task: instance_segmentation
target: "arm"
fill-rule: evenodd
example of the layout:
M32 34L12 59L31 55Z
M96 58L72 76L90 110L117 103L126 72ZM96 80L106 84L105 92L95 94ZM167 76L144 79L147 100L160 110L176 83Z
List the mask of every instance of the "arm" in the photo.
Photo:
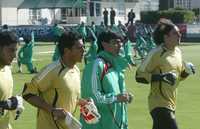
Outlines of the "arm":
M23 95L23 97L27 102L36 107L40 109L42 109L46 111L47 112L51 113L51 112L53 109L53 107L45 102L42 98L36 95L29 93L31 94L27 94Z
M175 84L177 77L176 73L170 72L171 71L163 73L162 74L162 69L160 68L159 63L160 56L156 56L156 53L154 52L150 52L146 59L144 61L137 70L136 73L136 80L137 82L147 84L153 82L162 82L160 81L170 84L172 87ZM158 55L160 55L159 53Z
M92 91L95 97L96 102L99 103L108 104L116 102L127 102L128 100L128 96L125 94L120 94L116 95L116 94L112 92L108 93L103 93L101 89L102 88L101 85L101 80L99 75L98 77L98 72L102 73L103 68L101 70L99 66L100 61L102 63L101 59L97 59L93 67L92 74ZM102 66L103 67L103 63Z
M190 62L183 62L183 64L182 71L180 77L181 75L181 80L183 80L189 76L190 75L195 74L195 66Z
M141 63L136 72L135 78L136 80L136 82L140 83L149 84L151 81L152 71L156 68L158 64L154 60L154 53L150 52L142 63Z
M34 88L30 85L32 84L25 84L23 92L23 98L29 103L34 106L47 112L53 116L54 120L62 119L66 119L65 118L67 114L67 112L62 108L56 108L51 105L47 103L46 102L45 100L36 94L34 94L34 91L38 90ZM31 91L31 88L33 92L32 93L28 91Z
M23 58L23 53L22 55L23 51L23 45L21 49L20 47L20 50L18 51L18 55L17 53L19 59Z

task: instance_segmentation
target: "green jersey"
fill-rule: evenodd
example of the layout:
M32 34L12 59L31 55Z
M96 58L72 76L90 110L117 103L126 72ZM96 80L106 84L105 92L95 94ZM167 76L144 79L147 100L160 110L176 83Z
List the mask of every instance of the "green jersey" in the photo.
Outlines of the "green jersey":
M24 64L32 62L33 52L34 42L30 41L30 42L21 47L18 53L18 58L21 63Z
M87 64L83 72L82 80L81 85L81 94L83 98L89 98L89 97L93 98L96 105L101 116L101 118L99 122L95 124L91 125L87 124L83 119L81 116L81 123L83 124L83 128L81 129L118 129L120 126L120 129L127 129L127 119L126 108L123 103L119 103L116 99L116 95L123 93L125 89L124 90L125 84L121 72L122 71L118 69L118 66L116 58L109 53L104 51L103 51L98 54L97 59ZM107 61L108 61L110 65L107 72L106 72L104 76L101 75L103 75L104 67Z

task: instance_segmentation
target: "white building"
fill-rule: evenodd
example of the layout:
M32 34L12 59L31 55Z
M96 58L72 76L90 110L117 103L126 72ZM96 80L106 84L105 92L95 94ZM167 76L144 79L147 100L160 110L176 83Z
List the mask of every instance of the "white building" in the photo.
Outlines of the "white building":
M191 7L194 8L200 8L200 0L191 0Z
M141 18L140 17L140 12L143 10L158 10L158 0L90 0L90 4L87 4L86 0L81 6L84 6L79 8L80 4L75 2L76 6L73 2L79 0L55 0L53 1L57 1L56 6L52 6L51 4L52 0L0 0L0 24L16 25L20 25L39 24L39 19L48 19L48 24L50 24L55 20L62 23L71 24L77 24L81 22L82 21L86 22L89 24L93 21L95 21L97 25L98 24L103 20L102 13L105 7L106 8L107 8L109 12L111 7L113 7L116 12L117 16L116 17L116 24L119 19L123 23L127 22L127 15L130 10L133 9L136 15L136 20ZM65 2L71 2L73 4L69 4ZM39 4L36 2L40 2ZM43 6L44 8L41 7ZM85 15L88 14L90 15Z

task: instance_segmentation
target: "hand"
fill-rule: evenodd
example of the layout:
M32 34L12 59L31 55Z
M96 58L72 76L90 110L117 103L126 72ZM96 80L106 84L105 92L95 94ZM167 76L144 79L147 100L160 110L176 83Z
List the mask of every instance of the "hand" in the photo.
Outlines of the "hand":
M184 62L185 70L185 72L189 74L189 75L194 74L195 74L195 66L190 62Z
M93 99L91 97L89 100L88 98L88 101L85 105L81 105L80 111L82 116L83 116L84 119L86 123L90 124L94 124L98 122L101 116L98 112L98 110L94 103Z
M152 82L157 81L162 81L167 83L173 86L175 84L176 78L176 74L172 72L166 72L168 73L157 74L153 74L151 80Z
M133 94L129 92L128 94L129 98L128 103L131 103L133 101L134 95Z
M81 99L79 99L77 104L81 106L83 106L89 102L91 100L87 99L79 98Z
M175 84L176 78L176 74L172 72L167 72L169 73L164 73L160 76L162 76L162 80L167 83L173 86Z
M117 101L120 102L128 102L129 100L129 94L128 93L124 93L122 94L118 94L117 97Z
M55 120L58 120L65 119L66 115L67 115L66 111L62 108L53 108L51 112L53 116L54 121Z

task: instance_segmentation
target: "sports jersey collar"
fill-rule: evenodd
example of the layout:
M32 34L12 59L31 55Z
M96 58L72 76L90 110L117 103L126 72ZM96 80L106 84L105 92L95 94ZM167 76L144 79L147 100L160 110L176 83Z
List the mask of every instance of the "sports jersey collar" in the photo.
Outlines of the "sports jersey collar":
M65 65L61 58L59 60L62 66L62 67L66 68L68 66L66 65Z
M161 47L166 51L175 51L176 46L175 45L174 49L168 49L163 43Z
M0 70L2 70L5 66L5 65L0 64Z
M108 52L104 51L103 51L98 54L98 55L104 58L109 61L110 61L111 64L113 64L113 62L114 56Z
M5 71L5 66L1 65L0 66L0 71Z

